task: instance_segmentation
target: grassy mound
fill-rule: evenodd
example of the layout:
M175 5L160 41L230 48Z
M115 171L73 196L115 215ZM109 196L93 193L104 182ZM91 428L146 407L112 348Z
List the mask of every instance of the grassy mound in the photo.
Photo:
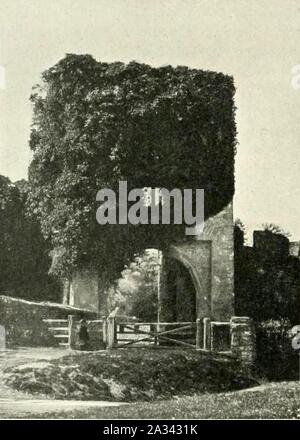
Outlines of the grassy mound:
M191 395L198 392L216 392L240 389L256 384L254 380L236 373L233 365L229 362L214 360L195 352L180 350L159 350L155 351L130 349L109 352L83 353L70 355L60 359L47 362L39 362L8 368L4 371L3 381L15 389L33 394L41 394L58 399L99 400L132 401L148 401L168 398L181 395Z
M300 386L299 382L283 382L277 383L264 384L258 387L240 391L236 391L214 394L206 393L195 395L188 397L179 397L175 399L146 403L142 402L129 404L118 407L86 408L64 412L55 411L41 414L33 412L32 417L39 418L106 419L176 419L289 419L300 419ZM20 417L15 412L14 417Z

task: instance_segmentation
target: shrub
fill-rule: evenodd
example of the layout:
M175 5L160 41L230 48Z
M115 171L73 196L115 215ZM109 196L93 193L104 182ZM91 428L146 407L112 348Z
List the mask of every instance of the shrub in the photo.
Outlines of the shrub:
M293 379L298 377L298 357L291 345L291 338L289 332L292 327L291 323L288 319L272 320L264 321L257 325L257 365L261 373L269 379L272 380Z

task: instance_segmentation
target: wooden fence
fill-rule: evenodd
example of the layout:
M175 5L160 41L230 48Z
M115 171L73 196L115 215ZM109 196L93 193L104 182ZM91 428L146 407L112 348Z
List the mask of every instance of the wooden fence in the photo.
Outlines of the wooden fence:
M59 340L58 345L63 347L70 348L78 348L78 337L80 325L80 320L76 320L73 315L69 315L67 319L46 319L42 320L48 325L48 330L52 333L53 337ZM96 350L102 348L107 345L106 344L107 337L106 333L107 329L106 319L100 319L96 320L85 320L89 337L88 345L90 350Z
M202 320L198 319L194 322L143 322L119 321L114 317L107 318L106 341L107 348L121 348L133 346L138 347L147 347L151 346L158 347L171 347L178 345L187 348L208 352L214 351L221 352L230 352L230 322L223 322L211 321L208 317Z
M231 347L231 343L230 322L211 321L210 318L198 319L194 322L149 322L121 321L115 316L109 316L107 319L87 321L89 325L100 324L102 328L101 332L97 331L97 337L101 338L107 349L117 348L134 347L152 347L150 346L165 348L177 346L198 350L205 352L225 352L230 353ZM48 324L49 331L59 340L59 346L71 348L74 344L74 339L78 323L74 322L73 316L69 316L68 319L47 319L43 320Z

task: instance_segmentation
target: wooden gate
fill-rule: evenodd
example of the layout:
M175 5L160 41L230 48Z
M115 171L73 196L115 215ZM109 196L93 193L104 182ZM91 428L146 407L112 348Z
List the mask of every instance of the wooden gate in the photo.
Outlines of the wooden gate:
M115 347L120 348L135 346L141 347L143 346L148 347L152 346L157 347L167 347L179 345L188 348L197 349L197 333L201 330L196 326L200 326L200 322L149 322L141 322L123 321L119 322L114 318L107 318L107 347L111 348Z
M107 348L146 347L151 347L174 348L174 346L180 346L205 352L215 352L230 353L230 322L222 322L212 321L208 318L198 319L194 322L143 322L119 321L114 317L107 318L106 341Z

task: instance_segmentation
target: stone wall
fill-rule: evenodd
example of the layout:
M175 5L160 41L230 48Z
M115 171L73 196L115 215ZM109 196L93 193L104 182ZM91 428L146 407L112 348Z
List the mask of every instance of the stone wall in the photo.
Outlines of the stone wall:
M95 319L99 316L97 314L89 311L53 303L44 303L32 302L5 296L0 296L0 325L4 326L6 331L6 342L8 348L20 346L57 346L59 341L52 335L48 329L48 325L42 319L67 319L69 315L73 315L77 319Z
M299 257L300 255L300 242L298 241L294 241L289 243L289 255L292 256Z
M252 320L248 317L232 317L230 322L231 334L231 351L237 358L240 363L242 368L247 370L251 370L255 363L256 357L256 337L254 324Z

